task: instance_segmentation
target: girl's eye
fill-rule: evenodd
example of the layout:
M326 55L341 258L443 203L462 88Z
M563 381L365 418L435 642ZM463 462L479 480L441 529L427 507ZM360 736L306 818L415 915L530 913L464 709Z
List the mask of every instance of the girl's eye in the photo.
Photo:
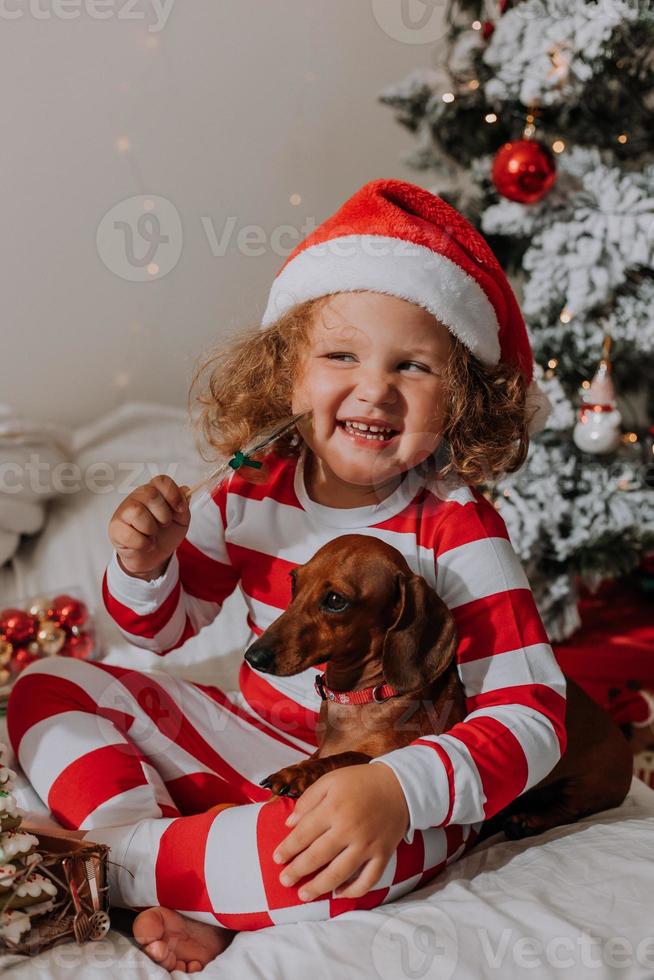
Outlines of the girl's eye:
M343 596L335 592L329 592L324 598L321 603L321 607L325 610L331 612L340 612L345 610L350 604Z
M412 365L416 367L421 371L426 373L430 373L430 368L423 364L411 361L408 361L400 363L400 369L404 365ZM347 353L333 353L327 355L328 359L352 358L354 355Z

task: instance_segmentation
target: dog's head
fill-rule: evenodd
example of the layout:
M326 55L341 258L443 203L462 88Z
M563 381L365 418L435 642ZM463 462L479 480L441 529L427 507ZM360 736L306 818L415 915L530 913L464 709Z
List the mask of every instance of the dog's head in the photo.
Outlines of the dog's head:
M338 665L339 676L359 685L368 675L379 674L380 663L385 681L401 693L417 690L433 682L447 669L455 654L457 641L454 619L446 605L422 577L413 573L399 551L375 537L353 534L341 536L327 543L307 563L291 570L291 601L288 607L246 651L245 658L255 669L281 676L296 674L308 667L328 661Z

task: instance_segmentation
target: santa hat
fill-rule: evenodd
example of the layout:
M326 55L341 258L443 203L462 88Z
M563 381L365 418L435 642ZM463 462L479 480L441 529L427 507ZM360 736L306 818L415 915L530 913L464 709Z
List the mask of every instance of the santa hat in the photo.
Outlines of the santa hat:
M296 304L331 293L364 290L396 296L417 304L437 317L484 365L494 366L500 362L520 367L528 387L527 410L531 418L529 433L541 431L552 406L534 377L534 360L523 316L505 273L485 239L455 208L422 187L397 179L377 179L367 183L293 250L274 279L261 326L267 327Z

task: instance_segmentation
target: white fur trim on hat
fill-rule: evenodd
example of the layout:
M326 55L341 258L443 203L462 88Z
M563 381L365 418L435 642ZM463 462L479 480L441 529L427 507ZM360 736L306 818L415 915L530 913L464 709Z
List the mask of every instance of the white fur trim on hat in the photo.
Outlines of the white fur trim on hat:
M289 261L274 281L262 322L262 327L267 327L294 305L331 293L364 290L392 295L411 301L432 313L483 363L489 366L496 365L500 360L499 327L494 308L480 285L454 262L424 246L391 237L375 235L346 235L316 244L300 252Z

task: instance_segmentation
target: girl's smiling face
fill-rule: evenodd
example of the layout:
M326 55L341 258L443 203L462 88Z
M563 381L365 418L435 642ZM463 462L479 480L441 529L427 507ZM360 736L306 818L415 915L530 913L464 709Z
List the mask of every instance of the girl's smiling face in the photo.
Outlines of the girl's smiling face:
M364 291L335 294L327 298L317 314L293 392L292 412L313 409L313 418L299 429L310 450L307 461L307 489L313 498L329 506L353 507L376 502L392 493L404 473L432 454L439 445L445 413L442 373L453 344L448 329L423 308L397 297ZM393 429L391 435L367 432L345 423L350 420Z

